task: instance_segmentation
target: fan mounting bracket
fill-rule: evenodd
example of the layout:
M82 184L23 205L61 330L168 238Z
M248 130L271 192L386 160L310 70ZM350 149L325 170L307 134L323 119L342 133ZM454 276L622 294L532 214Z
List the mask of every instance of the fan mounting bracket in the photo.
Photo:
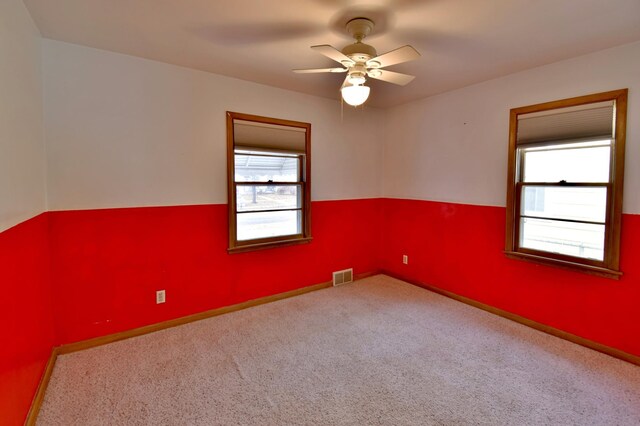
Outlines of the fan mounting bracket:
M373 29L375 25L373 21L367 18L361 17L351 19L351 20L347 22L346 27L347 31L360 43Z

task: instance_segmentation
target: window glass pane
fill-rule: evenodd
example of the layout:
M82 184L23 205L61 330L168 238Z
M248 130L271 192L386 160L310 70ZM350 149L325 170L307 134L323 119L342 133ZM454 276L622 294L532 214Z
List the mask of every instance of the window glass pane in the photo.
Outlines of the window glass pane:
M529 216L598 222L604 223L606 218L606 201L607 191L606 187L564 187L524 186L522 191L521 214Z
M236 185L236 200L238 212L283 209L293 209L302 207L302 189L301 185Z
M243 241L255 239L289 235L301 234L302 224L302 220L301 211L297 210L293 211L259 212L237 213L237 239Z
M262 155L252 154L235 154L235 180L238 182L249 182L253 181L262 182L272 181L279 182L295 182L299 181L300 172L299 169L299 157L295 156Z
M580 147L580 143L571 145L559 145L542 148L524 148L523 176L524 182L558 182L562 180L569 182L609 182L610 146Z
M541 219L521 218L521 236L520 247L590 259L603 260L604 252L605 225L576 223Z

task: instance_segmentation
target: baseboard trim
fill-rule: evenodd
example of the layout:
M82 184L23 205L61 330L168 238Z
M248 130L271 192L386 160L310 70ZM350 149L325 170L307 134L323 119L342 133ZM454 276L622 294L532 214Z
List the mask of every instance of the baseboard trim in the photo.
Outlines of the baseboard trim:
M318 284L294 290L247 301L240 303L211 310L125 331L52 348L52 351L38 386L25 422L25 426L31 426L35 425L56 360L59 355L71 353L134 337L143 335L205 319L277 301L331 287L333 282L329 281ZM356 279L362 279L377 274L377 271L356 275Z
M437 287L432 285L406 279L386 271L381 272L381 273L419 287L447 297L518 323L554 336L588 348L627 362L640 366L640 357L612 347L587 339L515 314L477 301Z
M322 283L286 292L247 301L186 316L149 325L108 335L63 345L59 347L59 354L65 354L87 349L126 339L143 335L170 328L213 317L288 298L323 289L333 286L331 282Z
M328 281L322 283L268 296L202 312L133 329L69 344L62 345L57 348L59 354L65 354L87 349L122 340L174 327L244 309L293 297L307 293L327 288L332 287L332 282ZM353 280L358 280L378 274L378 271L356 274Z
M25 426L32 426L36 424L37 417L41 407L47 387L49 383L58 354L58 347L53 347L44 371L42 375L25 421Z
M356 281L364 279L373 276L378 275L381 273L378 271L373 271L371 272L367 272L359 274L355 274L354 277L354 281Z

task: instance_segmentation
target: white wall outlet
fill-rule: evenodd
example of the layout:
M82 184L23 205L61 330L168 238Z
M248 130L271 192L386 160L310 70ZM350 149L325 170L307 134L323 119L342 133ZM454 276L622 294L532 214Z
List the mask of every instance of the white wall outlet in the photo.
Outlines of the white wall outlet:
M408 255L403 255L402 260L403 264L408 264Z
M166 302L166 295L165 290L159 290L157 291L156 292L156 304L161 304Z

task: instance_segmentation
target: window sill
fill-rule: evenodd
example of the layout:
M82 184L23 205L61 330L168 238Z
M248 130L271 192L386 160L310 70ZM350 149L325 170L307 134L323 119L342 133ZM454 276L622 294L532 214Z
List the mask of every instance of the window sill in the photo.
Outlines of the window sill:
M525 253L509 251L505 251L505 256L511 259L521 260L544 265L557 267L570 270L603 277L618 280L623 275L622 272L602 267L587 265L556 259L549 258Z
M265 242L257 243L250 243L228 248L227 251L230 254L261 250L273 248L282 247L301 244L307 244L312 241L312 237L305 237L303 238L299 238L285 239L274 241Z

